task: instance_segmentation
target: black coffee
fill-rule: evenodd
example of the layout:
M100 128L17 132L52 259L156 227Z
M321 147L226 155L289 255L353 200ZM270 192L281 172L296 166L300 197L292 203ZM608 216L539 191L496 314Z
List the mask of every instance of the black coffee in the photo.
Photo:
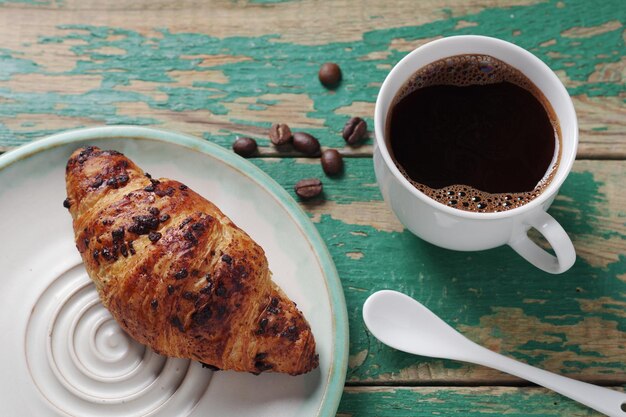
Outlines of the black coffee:
M481 212L496 212L518 207L537 197L552 179L560 158L560 130L553 110L539 89L518 70L491 56L477 55L463 55L448 58L435 62L417 71L396 95L387 119L386 134L396 165L412 184L434 200L462 210Z

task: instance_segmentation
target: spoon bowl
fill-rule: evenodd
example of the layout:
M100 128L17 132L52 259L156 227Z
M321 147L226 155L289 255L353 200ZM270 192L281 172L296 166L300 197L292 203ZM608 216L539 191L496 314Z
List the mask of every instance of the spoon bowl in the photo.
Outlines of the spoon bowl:
M487 366L514 375L550 389L612 417L626 417L626 394L564 377L514 360L484 348L464 337L427 308L409 296L395 291L384 290L373 294L365 302L363 308L363 316L366 326L373 335L386 345L405 352L430 357L459 360Z
M405 352L423 356L461 360L467 360L462 348L467 349L473 349L478 346L460 334L426 307L407 295L392 290L382 290L371 295L363 305L363 315L366 326L373 335L382 342L391 347Z

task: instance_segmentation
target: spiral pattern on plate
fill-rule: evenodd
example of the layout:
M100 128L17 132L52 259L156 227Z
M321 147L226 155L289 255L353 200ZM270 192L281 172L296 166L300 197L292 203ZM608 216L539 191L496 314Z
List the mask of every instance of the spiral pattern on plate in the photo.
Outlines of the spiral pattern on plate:
M63 412L72 415L123 416L188 416L200 400L209 384L212 373L198 364L187 360L163 357L136 342L123 331L100 302L94 285L87 275L84 266L80 264L69 269L54 279L38 298L28 322L26 337L26 353L30 374L38 389L51 405Z

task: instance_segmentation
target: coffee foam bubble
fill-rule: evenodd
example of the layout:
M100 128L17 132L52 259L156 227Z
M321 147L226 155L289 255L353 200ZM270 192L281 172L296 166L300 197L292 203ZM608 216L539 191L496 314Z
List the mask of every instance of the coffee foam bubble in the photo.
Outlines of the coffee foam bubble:
M542 98L542 94L522 72L489 55L460 55L450 57L431 63L419 70L405 83L396 96L395 103L417 89L435 85L446 85L461 86L493 84L506 81L517 85Z
M420 69L404 84L395 97L391 107L408 95L418 89L436 85L451 85L456 86L485 85L503 82L508 82L516 85L530 92L543 104L555 130L555 138L560 138L560 130L555 113L541 91L520 71L500 60L488 55L461 55L445 58L434 62ZM476 212L501 212L519 207L538 197L551 181L556 171L561 152L559 140L556 140L555 157L544 177L540 181L532 191L520 193L488 193L467 185L458 184L436 189L427 186L411 179L402 166L394 160L396 165L405 178L424 194L441 203L462 210Z
M478 212L500 212L520 207L539 196L547 186L554 174L555 166L553 166L533 191L521 193L488 193L467 185L461 185L457 184L437 189L432 188L412 180L400 164L396 164L403 176L409 180L413 186L426 195L434 200L451 207L467 211Z

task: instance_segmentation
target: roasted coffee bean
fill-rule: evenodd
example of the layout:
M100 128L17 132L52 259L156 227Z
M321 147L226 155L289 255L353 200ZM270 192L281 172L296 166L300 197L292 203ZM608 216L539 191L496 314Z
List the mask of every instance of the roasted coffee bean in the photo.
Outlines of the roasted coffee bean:
M318 140L310 134L302 132L298 132L293 135L293 146L296 150L305 154L309 156L314 156L320 153L320 144Z
M322 193L323 187L322 183L318 178L302 179L295 185L294 190L299 197L303 199L309 199L317 196Z
M367 126L366 122L362 119L358 117L352 117L345 125L343 131L343 137L346 142L350 145L356 144L362 140L365 136L367 132Z
M270 127L269 137L271 141L274 145L283 145L289 143L292 139L292 133L288 125L280 123L275 123Z
M328 88L332 88L336 87L339 83L342 77L341 70L339 66L335 63L324 63L320 68L318 75L320 81L324 86Z
M234 152L243 157L249 157L256 153L257 149L257 144L255 140L251 138L247 137L238 137L235 141L232 146Z
M327 149L322 153L321 158L321 163L323 170L326 174L330 176L339 174L343 169L343 158L341 154L337 150L333 149Z

